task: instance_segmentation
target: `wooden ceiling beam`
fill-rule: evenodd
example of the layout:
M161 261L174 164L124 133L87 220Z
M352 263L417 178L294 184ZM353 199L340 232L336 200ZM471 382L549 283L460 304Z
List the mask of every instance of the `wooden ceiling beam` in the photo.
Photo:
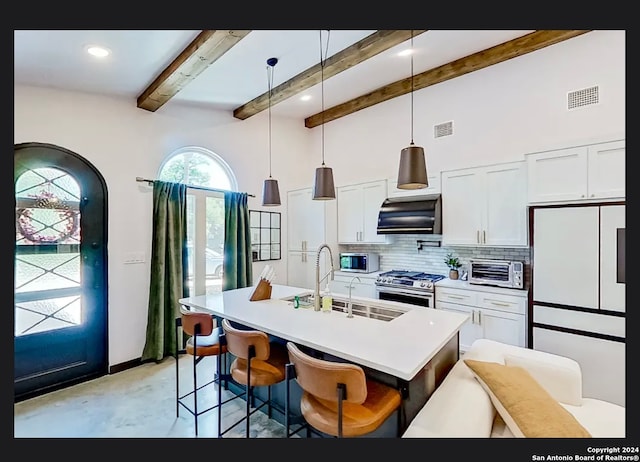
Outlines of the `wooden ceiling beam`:
M272 89L271 100L272 106L306 90L321 82L323 72L325 80L358 64L411 38L411 30L378 30L361 40L333 55L325 59L323 71L320 62ZM269 93L268 91L234 110L233 117L244 120L268 108L269 102ZM427 31L425 30L413 30L414 37Z
M250 32L250 30L203 30L143 92L137 99L137 107L153 112L157 110L208 67L228 51Z
M413 90L417 90L449 80L540 49L586 33L591 30L539 30L456 60L413 76ZM412 78L409 77L384 86L346 102L327 109L323 112L315 114L305 119L305 127L312 128L348 115L363 109L411 92L411 84Z

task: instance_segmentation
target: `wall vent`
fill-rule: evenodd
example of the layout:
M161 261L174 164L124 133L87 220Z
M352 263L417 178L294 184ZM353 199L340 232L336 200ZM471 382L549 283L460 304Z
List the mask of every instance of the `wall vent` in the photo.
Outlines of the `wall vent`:
M434 138L437 138L452 135L453 133L453 123L454 122L451 121L440 124L434 126Z
M597 86L587 88L583 89L569 92L567 102L569 110L590 105L599 103L599 87Z

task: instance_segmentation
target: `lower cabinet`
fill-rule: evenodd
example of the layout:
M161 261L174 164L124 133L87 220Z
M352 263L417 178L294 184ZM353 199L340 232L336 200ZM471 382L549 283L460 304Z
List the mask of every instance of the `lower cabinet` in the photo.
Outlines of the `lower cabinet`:
M525 317L527 302L526 297L515 296L502 293L496 293L466 289L435 286L435 308L462 313L468 315L469 319L462 327L460 331L460 351L466 351L476 339L485 338L509 344L526 347L526 321Z
M291 286L304 288L312 290L315 288L317 252L289 251L287 255L287 285ZM327 257L327 252L322 252L320 256L320 279L330 270L330 264ZM321 289L325 289L326 279L321 284Z
M358 274L349 275L339 274L334 274L334 280L330 282L330 289L332 293L339 294L348 295L350 286L351 286L351 295L354 297L363 297L376 299L377 297L375 282L376 278L370 275ZM358 277L360 281L354 279L354 277Z

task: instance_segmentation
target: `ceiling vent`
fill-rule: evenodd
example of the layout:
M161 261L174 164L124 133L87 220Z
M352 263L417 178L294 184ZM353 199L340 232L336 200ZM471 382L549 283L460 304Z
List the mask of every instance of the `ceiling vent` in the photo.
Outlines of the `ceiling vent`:
M453 123L454 122L451 121L440 124L434 126L434 138L438 138L451 135L453 134Z
M599 87L597 86L587 88L583 89L574 91L568 93L568 110L576 109L577 108L599 103Z

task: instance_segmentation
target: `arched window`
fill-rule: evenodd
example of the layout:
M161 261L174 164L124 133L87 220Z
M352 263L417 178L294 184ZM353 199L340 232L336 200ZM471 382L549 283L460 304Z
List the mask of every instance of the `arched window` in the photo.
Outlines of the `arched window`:
M187 194L187 241L188 263L187 273L189 295L195 295L219 293L222 289L224 232L224 190L238 191L237 181L230 167L220 156L205 148L191 146L182 148L170 154L160 167L158 178L163 181L183 183L189 186Z
M218 189L236 191L238 188L236 178L228 164L220 156L207 149L193 146L179 149L168 156L161 166L158 178L161 180L182 183L193 186L199 186Z

